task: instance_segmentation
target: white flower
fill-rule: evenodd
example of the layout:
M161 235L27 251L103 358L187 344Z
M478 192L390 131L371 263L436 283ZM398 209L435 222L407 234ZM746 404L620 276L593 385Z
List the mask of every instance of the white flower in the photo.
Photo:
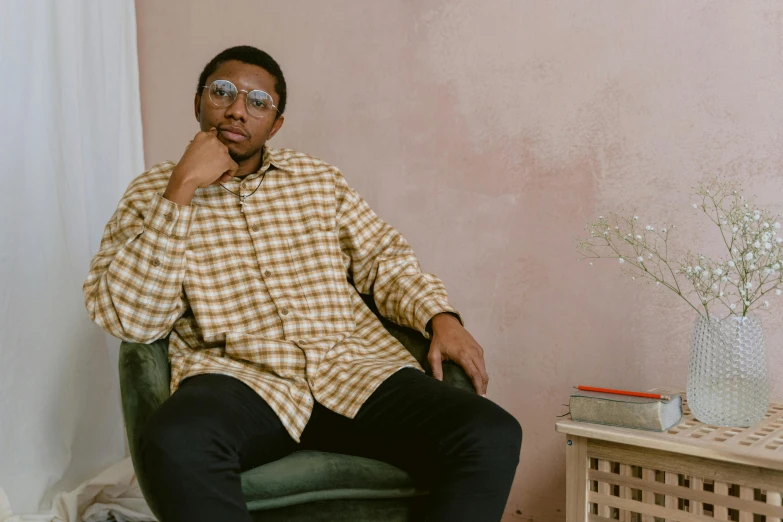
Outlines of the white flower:
M765 229L769 228L769 223L765 222L762 224L762 228Z
M625 261L621 256L618 260L620 264L624 263Z
M642 263L644 260L642 256L639 256L637 259L638 262Z
M761 243L759 241L755 241L753 244L754 248L758 249L759 248L761 247Z
M699 273L702 269L700 266L695 266L694 269L695 272Z
M718 290L718 286L717 284L713 284L712 287L713 290Z
M779 295L783 294L783 290L779 289L778 288L775 292L776 295L781 296Z
M723 271L721 270L723 269L717 268L713 270L713 273L718 276L722 275Z
M732 260L731 259L728 263L728 264L730 267L734 267L735 266L735 262Z
M738 249L735 247L734 246L731 250L732 254L736 255L737 253L738 255Z
M762 240L766 242L770 240L772 236L771 235L769 232L764 232L766 233L762 234Z
M735 233L738 231L738 227L734 226L732 229L732 232Z
M763 272L766 277L768 275L773 271L769 268L765 268Z
M779 237L777 239L776 237L776 242L779 243L783 243L783 238Z
M752 252L750 252L746 254L745 259L748 260L753 260L754 256Z
M771 267L775 270L779 270L781 266L780 263L777 262Z
M753 287L753 283L751 282L749 282L745 284L745 287L749 289L752 289Z
M723 297L724 296L724 292L721 291L719 294L719 297Z
M599 216L599 220L603 220L604 218L604 216Z
M753 263L749 265L749 270L755 270L757 268L755 264L753 264Z
M773 224L774 228L779 229L781 228L781 224L778 222L776 222Z
M634 216L633 218L634 220L638 220L639 219L638 216Z
M667 229L666 228L662 228L661 231L661 232L666 233L667 231Z
M604 236L608 236L609 232L608 231L604 231L603 234Z
M642 238L642 236L640 235L636 235L636 239L639 240L643 239Z
M695 209L699 208L698 207L698 205L696 204L692 204L692 208Z
M648 225L644 228L648 231L652 231L655 229L652 226Z
M750 302L747 300L745 300L744 303L747 307L748 306L750 305Z
M648 259L652 259L653 257L653 256L650 252L648 255Z
M722 282L726 282L728 281L728 277L724 276L720 278Z
M771 250L772 248L772 244L768 242L765 242L763 246L765 250Z
M734 310L736 308L736 304L735 303L731 303L733 304L729 304L731 305L729 306L731 310Z
M726 220L722 220L720 221L721 225L727 225L727 221Z
M768 301L764 301L764 306L768 308L769 307L769 303Z

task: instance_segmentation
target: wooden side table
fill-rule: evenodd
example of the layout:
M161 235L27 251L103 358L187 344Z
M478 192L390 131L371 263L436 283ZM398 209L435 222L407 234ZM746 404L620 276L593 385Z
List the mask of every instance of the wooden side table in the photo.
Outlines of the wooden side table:
M556 423L556 430L566 435L567 496L567 522L599 522L617 520L624 522L712 522L716 520L742 522L780 522L783 517L781 498L783 491L783 403L772 403L764 421L750 428L721 428L697 422L685 402L682 422L669 431L661 433L575 422L568 420Z

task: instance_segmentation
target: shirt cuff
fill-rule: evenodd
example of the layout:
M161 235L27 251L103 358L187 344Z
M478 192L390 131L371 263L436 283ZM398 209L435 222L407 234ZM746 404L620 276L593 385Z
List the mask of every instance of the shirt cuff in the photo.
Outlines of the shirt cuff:
M148 212L144 222L144 226L166 236L182 239L188 237L192 223L196 214L198 207L179 205L167 199L163 198L161 194L156 194L153 198Z
M445 300L439 299L435 299L423 303L417 307L417 329L423 334L426 339L431 339L432 330L428 327L432 318L441 313L448 313L456 317L464 327L464 322L458 311Z

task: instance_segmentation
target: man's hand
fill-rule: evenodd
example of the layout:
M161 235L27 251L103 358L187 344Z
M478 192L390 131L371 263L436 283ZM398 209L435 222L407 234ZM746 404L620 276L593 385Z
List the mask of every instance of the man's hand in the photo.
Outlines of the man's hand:
M443 379L442 361L450 360L461 366L471 380L478 394L485 396L489 379L485 367L482 348L454 316L447 314L439 314L432 318L432 339L429 350L428 359L432 367L433 377L439 380Z
M196 189L220 182L226 182L232 179L238 168L237 163L233 161L226 146L217 139L218 130L213 128L208 131L197 133L172 173L169 183L163 197L181 205L189 205Z

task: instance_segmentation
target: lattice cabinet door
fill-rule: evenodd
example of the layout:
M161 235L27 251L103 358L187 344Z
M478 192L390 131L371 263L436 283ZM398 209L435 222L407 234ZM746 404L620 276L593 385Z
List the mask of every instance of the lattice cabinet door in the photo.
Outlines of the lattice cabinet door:
M780 522L783 517L781 498L783 491L783 472L648 449L577 437L568 437L567 456L567 522L599 522L616 520L626 522L712 522L716 520L739 522Z

